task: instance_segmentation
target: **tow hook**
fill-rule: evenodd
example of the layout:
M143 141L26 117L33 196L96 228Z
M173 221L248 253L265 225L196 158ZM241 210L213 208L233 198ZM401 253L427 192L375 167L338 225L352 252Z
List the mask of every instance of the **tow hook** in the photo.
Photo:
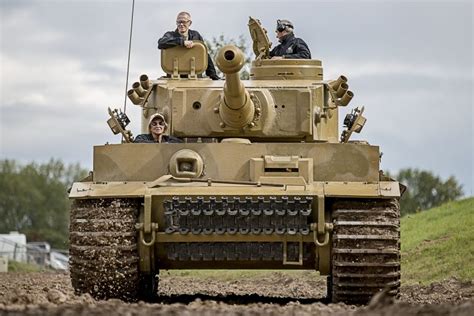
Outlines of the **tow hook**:
M319 233L317 227L318 229L318 224L316 223L311 223L310 228L313 233L313 238L314 242L317 246L322 247L326 246L329 242L329 234L333 229L333 224L331 223L325 223L324 226L324 230L322 234ZM321 242L320 243L318 235L324 235L323 241Z
M139 238L141 243L146 246L149 247L153 246L156 240L156 231L158 231L158 223L151 223L151 232L146 235L151 234L151 237L149 241L146 241L145 236L144 228L144 224L142 223L138 223L137 225L136 223L136 228L139 232Z

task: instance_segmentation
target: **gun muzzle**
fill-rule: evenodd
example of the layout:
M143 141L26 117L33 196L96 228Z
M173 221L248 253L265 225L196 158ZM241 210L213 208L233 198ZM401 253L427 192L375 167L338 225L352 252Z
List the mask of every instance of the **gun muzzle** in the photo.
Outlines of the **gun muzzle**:
M146 93L146 90L141 86L140 82L134 82L132 86L133 90L137 93L140 98L144 97Z
M131 90L128 90L127 94L132 103L136 105L140 105L143 102L144 98L141 98L134 89L129 89Z
M348 90L349 87L347 83L347 79L344 75L340 75L338 79L331 82L329 82L330 89L334 92L334 97L338 99L337 100L333 100L340 106L347 106L353 97L354 96L353 92Z
M254 117L255 107L248 92L245 88L239 77L239 73L245 62L244 54L242 53L240 49L233 45L225 45L218 53L216 60L217 67L225 74L224 96L220 106L219 111L222 120L225 125L235 128L241 128L251 123Z
M329 83L329 86L335 91L337 91L342 83L346 83L347 82L347 78L343 75L341 75L338 79L333 81Z
M347 83L346 82L342 82L339 86L336 92L336 97L340 98L345 94L349 87Z
M344 94L340 100L340 105L343 106L347 106L352 99L354 95L352 91L347 90Z
M146 74L142 74L140 77L140 83L141 87L145 90L148 90L150 87L151 86L150 83L148 76Z

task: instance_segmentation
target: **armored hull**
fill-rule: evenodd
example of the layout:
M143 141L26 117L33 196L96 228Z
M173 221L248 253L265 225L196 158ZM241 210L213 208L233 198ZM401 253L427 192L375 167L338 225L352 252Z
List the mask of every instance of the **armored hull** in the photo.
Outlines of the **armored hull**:
M362 302L390 282L396 292L399 279L398 214L397 199L400 193L398 183L379 180L378 147L358 144L301 143L190 143L186 144L131 144L96 146L94 152L94 182L74 183L70 196L76 200L72 211L71 236L72 275L93 282L77 288L81 292L95 292L94 288L110 288L107 279L89 277L103 274L99 271L83 273L84 252L92 252L104 256L104 247L118 247L119 253L112 251L114 256L128 256L137 280L151 278L161 269L315 269L336 279L331 282L339 286L331 292L335 300ZM206 175L204 179L172 179L160 180L160 176L166 173L174 154L185 149L195 151L203 159ZM120 297L127 299L144 286L130 285ZM355 290L356 296L346 298L348 290L360 285L365 291ZM112 293L97 293L99 297L117 296L115 285ZM103 264L124 261L116 257L112 261L107 254ZM141 163L130 165L131 153L140 159ZM124 204L129 215L117 215L115 208L122 210ZM91 211L84 213L85 208L102 210L102 203L109 205L102 211ZM88 255L90 266L96 266L96 257ZM318 222L322 227L323 234L318 233ZM97 233L105 234L94 242Z

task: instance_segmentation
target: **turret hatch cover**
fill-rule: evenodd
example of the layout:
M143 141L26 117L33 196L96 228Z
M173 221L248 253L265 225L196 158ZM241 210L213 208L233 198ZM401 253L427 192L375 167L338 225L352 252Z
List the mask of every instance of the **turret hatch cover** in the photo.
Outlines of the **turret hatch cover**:
M253 49L257 59L264 59L269 58L269 54L270 48L272 44L268 38L266 29L262 26L260 21L249 16L249 22L248 24L250 33L253 43Z

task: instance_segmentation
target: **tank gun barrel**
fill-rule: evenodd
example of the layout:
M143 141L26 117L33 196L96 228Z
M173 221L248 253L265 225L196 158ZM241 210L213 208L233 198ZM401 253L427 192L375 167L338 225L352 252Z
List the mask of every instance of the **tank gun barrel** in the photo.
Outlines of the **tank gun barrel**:
M239 76L239 72L242 68L245 62L244 55L240 49L233 45L225 45L219 52L216 59L217 66L225 75L225 80L226 80L223 91L224 95L219 109L220 115L223 122L223 126L229 126L235 128L241 128L251 124L254 116L255 108L248 92L245 88Z

